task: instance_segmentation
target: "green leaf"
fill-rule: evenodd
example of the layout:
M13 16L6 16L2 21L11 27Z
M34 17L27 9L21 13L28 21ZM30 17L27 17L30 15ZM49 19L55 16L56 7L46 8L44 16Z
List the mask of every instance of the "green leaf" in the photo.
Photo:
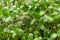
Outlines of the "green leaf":
M60 28L57 32L58 37L60 37Z
M33 34L31 33L29 33L27 40L33 40Z
M51 34L50 38L53 39L57 38L57 34L56 33L52 33L54 34Z

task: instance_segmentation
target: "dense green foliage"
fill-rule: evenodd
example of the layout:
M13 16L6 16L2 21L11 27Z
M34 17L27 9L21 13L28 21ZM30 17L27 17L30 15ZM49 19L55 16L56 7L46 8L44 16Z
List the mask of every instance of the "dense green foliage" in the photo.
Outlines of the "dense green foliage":
M0 0L0 40L60 40L60 0Z

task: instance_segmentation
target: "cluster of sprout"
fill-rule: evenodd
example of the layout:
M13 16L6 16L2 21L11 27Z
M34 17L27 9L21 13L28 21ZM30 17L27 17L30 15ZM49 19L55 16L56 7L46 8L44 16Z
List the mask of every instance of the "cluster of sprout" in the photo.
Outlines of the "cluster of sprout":
M60 0L0 0L0 40L60 40Z

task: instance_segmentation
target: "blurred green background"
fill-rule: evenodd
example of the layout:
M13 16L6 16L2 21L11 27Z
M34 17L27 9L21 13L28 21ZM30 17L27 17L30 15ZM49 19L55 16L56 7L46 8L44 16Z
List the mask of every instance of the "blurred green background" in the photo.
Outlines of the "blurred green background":
M0 40L60 40L60 0L0 0Z

